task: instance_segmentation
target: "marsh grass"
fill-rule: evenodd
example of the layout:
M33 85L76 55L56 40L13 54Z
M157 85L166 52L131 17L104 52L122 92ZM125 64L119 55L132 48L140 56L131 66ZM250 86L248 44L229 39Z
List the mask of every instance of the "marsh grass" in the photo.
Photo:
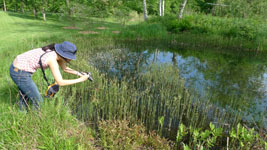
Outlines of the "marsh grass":
M190 95L188 90L184 86L185 81L177 75L179 71L171 66L165 65L158 67L156 65L152 65L148 71L142 74L132 82L128 79L123 79L119 81L115 79L108 79L105 75L97 73L97 71L93 71L93 76L95 79L95 83L86 83L78 85L75 87L67 88L66 95L72 109L77 116L81 119L92 124L98 129L98 120L110 120L114 119L119 120L124 120L126 119L133 123L141 121L148 130L156 130L160 134L171 139L174 139L179 124L182 123L195 128L205 128L209 122L216 122L216 127L224 127L224 124L229 122L233 125L240 121L239 117L234 118L236 114L226 113L208 101L202 101L196 97ZM162 121L161 126L159 121L160 117Z

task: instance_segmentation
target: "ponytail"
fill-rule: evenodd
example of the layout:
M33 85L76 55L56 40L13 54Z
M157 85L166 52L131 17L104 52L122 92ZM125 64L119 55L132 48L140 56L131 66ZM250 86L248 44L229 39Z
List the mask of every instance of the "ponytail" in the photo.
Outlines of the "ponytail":
M55 43L52 43L52 44L42 47L42 48L43 51L47 51L48 49L54 51L55 51Z

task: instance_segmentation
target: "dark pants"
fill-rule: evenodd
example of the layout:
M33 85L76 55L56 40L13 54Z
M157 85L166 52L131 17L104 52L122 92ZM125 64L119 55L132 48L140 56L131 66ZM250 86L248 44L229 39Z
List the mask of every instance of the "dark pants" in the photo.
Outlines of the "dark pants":
M9 70L10 71L10 75L12 79L18 87L20 94L19 106L20 110L25 111L28 107L28 102L26 101L31 101L33 105L33 109L39 110L40 106L43 102L43 100L36 85L35 84L32 79L32 73L27 72L22 70L20 70L14 67L12 63Z

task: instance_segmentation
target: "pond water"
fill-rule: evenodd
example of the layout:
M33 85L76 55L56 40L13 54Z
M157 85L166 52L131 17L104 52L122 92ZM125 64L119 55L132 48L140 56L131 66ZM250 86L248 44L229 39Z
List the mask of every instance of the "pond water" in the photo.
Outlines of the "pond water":
M146 71L150 64L169 64L179 70L179 75L186 80L185 84L192 94L198 95L203 101L208 100L222 109L234 111L241 111L244 121L251 123L254 127L267 128L267 67L266 54L253 52L229 51L221 52L223 51L185 50L173 49L142 46L129 46L123 45L115 48L101 49L96 50L91 56L89 60L89 63L101 71L100 72L105 73L110 77L121 79L125 78L132 82L141 73Z

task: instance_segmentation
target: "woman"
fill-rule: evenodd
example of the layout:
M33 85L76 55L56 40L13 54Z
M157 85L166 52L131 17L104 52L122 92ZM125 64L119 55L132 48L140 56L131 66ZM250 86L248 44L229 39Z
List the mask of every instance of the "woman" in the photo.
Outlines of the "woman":
M20 110L25 111L28 105L22 95L24 95L32 101L34 109L38 109L43 102L43 100L36 85L35 84L32 79L32 75L40 66L39 60L41 56L41 63L43 68L45 69L49 67L55 80L59 86L63 86L70 85L77 83L82 82L87 80L89 76L82 74L77 71L70 68L66 66L66 63L72 60L76 60L76 53L77 49L75 45L67 41L60 44L52 44L44 47L31 50L17 56L11 65L9 71L10 71L10 75L12 79L18 87L20 92L21 92L20 97L19 106ZM59 66L64 70L62 71L79 76L80 78L69 80L63 79L59 69Z

